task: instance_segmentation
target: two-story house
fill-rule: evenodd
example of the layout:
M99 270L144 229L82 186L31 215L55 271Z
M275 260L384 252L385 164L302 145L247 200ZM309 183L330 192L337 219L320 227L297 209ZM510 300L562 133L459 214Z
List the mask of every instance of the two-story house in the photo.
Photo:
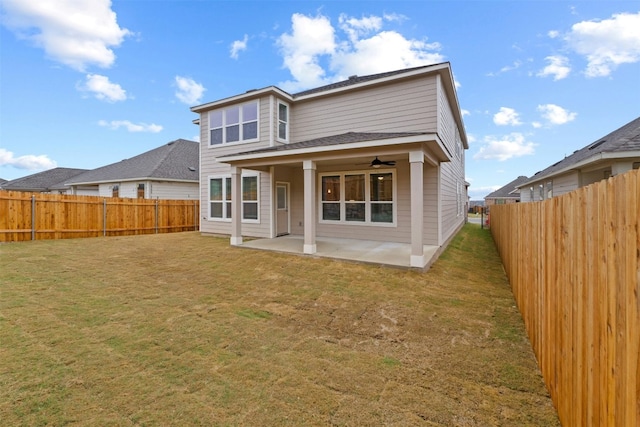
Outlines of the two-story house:
M410 247L406 266L424 268L432 258L433 248L439 253L465 222L466 189L465 184L465 150L468 145L450 63L432 65L366 76L352 76L347 80L291 95L273 85L193 107L200 129L201 233L230 236L231 245L243 245L243 237L275 239L283 235L299 235L302 254L316 254L318 238L328 238L402 243Z

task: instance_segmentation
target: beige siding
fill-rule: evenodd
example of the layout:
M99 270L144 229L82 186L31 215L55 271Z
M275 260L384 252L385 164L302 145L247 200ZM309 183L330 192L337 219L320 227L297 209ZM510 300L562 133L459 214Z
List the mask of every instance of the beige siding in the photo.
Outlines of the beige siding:
M409 131L436 132L436 91L435 76L416 80L406 81L362 91L345 93L340 95L296 103L291 110L291 142L301 141L349 132L398 132Z
M424 196L423 205L424 215L424 243L427 245L439 245L439 237L440 235L438 209L439 190L439 168L426 165L424 173Z
M199 183L165 182L151 182L149 183L145 183L146 186L147 198L156 199L182 200L183 199L198 199L199 195ZM137 184L136 182L135 187L136 195L137 193Z

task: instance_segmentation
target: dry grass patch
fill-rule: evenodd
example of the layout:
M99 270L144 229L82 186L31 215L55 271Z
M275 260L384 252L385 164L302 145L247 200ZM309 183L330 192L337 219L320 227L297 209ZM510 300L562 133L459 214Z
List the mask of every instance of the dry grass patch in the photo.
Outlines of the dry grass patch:
M229 247L227 240L190 233L0 244L0 417L5 425L324 425L545 426L559 425L540 374L489 232L468 224L427 274L423 273Z

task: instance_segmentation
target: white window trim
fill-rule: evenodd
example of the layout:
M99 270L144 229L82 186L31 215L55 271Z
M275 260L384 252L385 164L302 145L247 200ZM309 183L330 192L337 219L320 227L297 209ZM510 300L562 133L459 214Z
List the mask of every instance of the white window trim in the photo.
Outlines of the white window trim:
M244 193L241 184L241 213L242 223L260 223L260 174L252 172L250 173L244 173L241 175L241 179L248 177L256 177L256 197L257 197L255 201L251 200L245 202L255 202L257 205L257 219L244 219L244 205L245 201L243 197Z
M363 170L345 171L325 172L318 174L317 190L318 200L318 222L322 224L365 226L368 227L397 227L397 201L398 197L397 186L397 178L396 169L376 169L374 170ZM392 209L393 221L389 223L383 222L371 222L371 208L372 202L370 199L370 174L392 173L392 193L393 197L392 204ZM360 174L365 174L365 221L346 221L346 205L347 201L344 199L345 195L345 175L357 175ZM323 202L322 199L322 178L326 176L340 176L340 187L341 201L331 203L340 203L340 220L323 220L322 215Z
M231 222L231 218L226 218L226 214L225 203L228 203L225 199L226 186L224 183L224 179L231 179L231 174L227 175L214 175L208 176L207 181L207 221L224 222ZM222 200L219 202L223 204L222 214L224 216L221 218L216 217L212 217L211 212L211 181L213 179L223 179L223 184L222 188L223 194Z
M222 108L209 111L207 115L208 130L207 134L208 144L208 148L217 148L238 145L260 141L260 99L247 102L236 104ZM257 137L252 139L240 139L239 141L229 142L225 142L226 136L226 110L233 108L239 108L239 119L240 135L242 135L242 127L243 123L242 116L242 107L256 102L257 106ZM210 114L214 112L218 112L222 110L223 120L221 128L223 133L222 138L223 142L219 144L211 144L211 131L214 129L219 129L220 127L211 128Z
M224 184L224 179L231 179L231 174L220 174L218 175L211 175L207 177L207 221L224 222L230 223L232 219L226 217L226 210L224 204L228 202L232 204L233 200L225 201L226 193L226 185L223 184L223 199L220 203L223 203L223 218L211 217L210 184L212 179L223 179ZM248 173L242 173L240 178L242 182L242 178L247 177L256 177L257 179L257 204L257 219L244 219L244 204L245 200L243 198L242 184L241 185L241 206L240 213L242 223L260 223L260 209L261 205L260 198L260 174L255 172L250 172ZM255 201L246 201L250 203Z
M281 100L277 100L276 107L276 140L280 142L288 142L290 137L291 117L291 109L289 104ZM286 135L284 139L280 138L279 131L280 121L279 112L279 108L280 104L281 104L287 107Z

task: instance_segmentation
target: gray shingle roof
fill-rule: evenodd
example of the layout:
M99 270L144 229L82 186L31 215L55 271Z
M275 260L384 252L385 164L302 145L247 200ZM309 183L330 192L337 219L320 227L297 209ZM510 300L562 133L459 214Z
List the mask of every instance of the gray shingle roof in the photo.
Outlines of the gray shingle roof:
M6 182L2 186L2 190L19 191L32 191L36 192L49 191L54 188L59 189L64 188L63 183L67 180L82 173L87 171L86 169L68 168L59 167L20 178Z
M372 141L413 136L427 134L423 132L347 132L347 133L308 140L295 143L281 145L260 149L238 153L231 154L226 156L219 156L222 158L230 156L256 154L290 150L323 146L328 146L353 143L368 141Z
M530 179L526 176L519 176L519 177L495 191L485 196L485 199L506 198L519 198L520 196L519 191L516 191L519 186Z
M573 154L537 173L522 185L531 182L535 182L540 179L583 162L587 161L591 158L599 158L600 154L622 153L632 151L640 151L640 116L625 125L605 136L598 139L592 143L574 152Z
M85 184L126 180L144 179L175 180L199 182L198 170L199 162L199 143L183 139L179 139L131 158L82 173L66 181L67 184Z
M327 91L344 87L368 81L379 79L409 72L420 69L432 67L439 64L433 64L429 65L398 70L387 72L364 76L351 76L346 80L315 88L296 93L292 95L294 98L312 94Z

